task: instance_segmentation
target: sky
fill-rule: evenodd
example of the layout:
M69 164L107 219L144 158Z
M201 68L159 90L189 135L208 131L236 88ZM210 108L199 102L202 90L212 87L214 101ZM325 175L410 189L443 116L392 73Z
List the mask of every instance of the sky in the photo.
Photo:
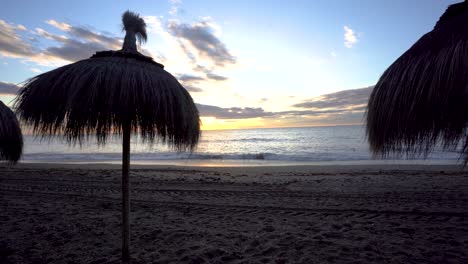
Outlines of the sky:
M24 81L36 75L79 60L88 58L97 51L121 48L123 37L121 16L127 9L139 13L147 21L148 41L140 46L140 51L164 65L166 70L175 76L190 93L200 111L203 129L229 129L271 127L291 127L362 124L367 100L373 86L386 68L424 34L431 30L448 5L458 2L450 0L336 0L293 1L257 0L218 1L214 0L88 1L55 1L3 0L0 12L0 100L11 106L18 90Z

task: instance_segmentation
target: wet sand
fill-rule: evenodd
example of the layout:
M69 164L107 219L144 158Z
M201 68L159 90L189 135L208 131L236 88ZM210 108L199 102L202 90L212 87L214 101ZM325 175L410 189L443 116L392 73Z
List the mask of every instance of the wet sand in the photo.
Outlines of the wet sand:
M212 168L208 167L133 166L131 170L131 245L132 263L468 263L468 171L456 166L311 166ZM13 167L0 166L0 263L120 263L120 167L112 165L90 165L20 164Z

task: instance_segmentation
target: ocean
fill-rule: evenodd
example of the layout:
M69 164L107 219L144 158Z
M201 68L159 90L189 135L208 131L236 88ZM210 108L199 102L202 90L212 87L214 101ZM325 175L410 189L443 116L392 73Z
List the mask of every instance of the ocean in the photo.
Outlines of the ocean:
M137 136L132 138L131 149L131 164L158 164L181 165L222 166L292 165L313 164L360 164L393 163L452 164L460 163L459 154L455 151L443 151L438 147L425 161L421 156L409 161L403 156L393 156L385 160L373 159L365 135L365 128L361 126L330 126L324 127L289 128L274 128L203 131L201 139L197 148L193 153L179 153L165 145L156 143L151 146L141 142ZM91 139L82 145L71 146L59 138L42 139L31 136L25 136L23 162L89 163L121 163L121 138L109 138L105 146L98 146L95 139Z

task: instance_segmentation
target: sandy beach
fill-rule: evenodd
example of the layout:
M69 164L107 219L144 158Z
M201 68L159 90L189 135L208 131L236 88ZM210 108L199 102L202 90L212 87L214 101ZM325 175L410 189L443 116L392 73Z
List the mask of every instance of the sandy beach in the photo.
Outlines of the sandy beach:
M282 166L276 167L221 167L131 166L131 245L132 263L468 263L468 171L456 166L373 165L369 166ZM120 263L120 167L116 165L21 164L11 167L0 165L0 263Z

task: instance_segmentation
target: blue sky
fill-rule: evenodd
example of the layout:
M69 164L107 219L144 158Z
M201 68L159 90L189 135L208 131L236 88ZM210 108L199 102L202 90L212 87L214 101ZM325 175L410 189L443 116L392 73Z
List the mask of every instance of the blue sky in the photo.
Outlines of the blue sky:
M143 46L144 52L165 64L167 70L174 74L191 93L200 109L205 129L228 128L355 124L362 122L363 106L372 86L387 67L425 33L430 31L447 6L458 1L436 0L388 1L384 0L354 1L183 1L15 1L3 0L0 12L0 99L7 103L14 98L12 84L17 84L37 74L92 55L95 49L116 49L122 36L120 16L127 8L144 16L148 25L149 41Z

